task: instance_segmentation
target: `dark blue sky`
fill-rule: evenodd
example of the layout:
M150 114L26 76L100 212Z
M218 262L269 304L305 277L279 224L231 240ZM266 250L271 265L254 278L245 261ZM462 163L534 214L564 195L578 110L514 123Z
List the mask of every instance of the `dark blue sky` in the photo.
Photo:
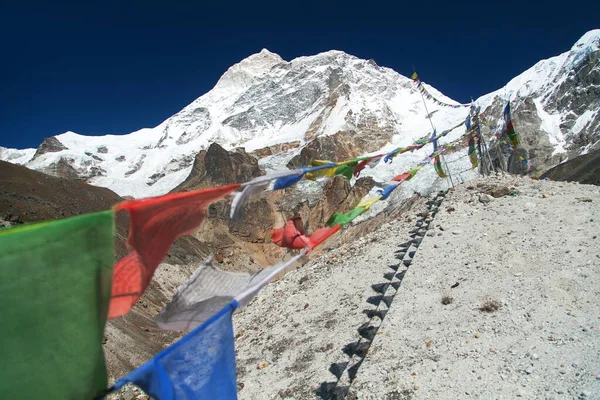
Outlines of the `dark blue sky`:
M336 49L376 62L409 76L414 63L422 79L461 103L499 88L513 77L540 60L566 51L588 30L600 27L600 2L574 0L567 2L548 0L536 6L525 0L500 2L430 1L291 2L221 1L142 1L58 2L21 1L0 5L0 145L10 147L36 147L44 138L70 130L89 135L128 133L143 127L155 126L213 87L222 73L230 66L251 54L267 48L286 59Z

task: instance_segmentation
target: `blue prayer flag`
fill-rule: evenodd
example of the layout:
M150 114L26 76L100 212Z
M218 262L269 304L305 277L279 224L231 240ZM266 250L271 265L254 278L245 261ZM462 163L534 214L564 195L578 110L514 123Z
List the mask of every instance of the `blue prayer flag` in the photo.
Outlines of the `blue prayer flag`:
M384 158L384 163L389 163L393 162L393 158L394 158L398 151L398 149L396 149L386 155Z
M155 399L162 400L205 399L237 399L236 368L233 329L231 317L238 304L234 300L208 320L171 346L159 353L140 367L116 382L114 389L118 390L129 382L135 384Z
M382 196L380 200L386 200L394 189L400 184L392 184L387 186L382 190L378 190L377 192Z
M296 175L292 175L279 178L275 181L273 189L278 190L286 188L293 185L294 184L301 180L303 176L303 174L300 174Z

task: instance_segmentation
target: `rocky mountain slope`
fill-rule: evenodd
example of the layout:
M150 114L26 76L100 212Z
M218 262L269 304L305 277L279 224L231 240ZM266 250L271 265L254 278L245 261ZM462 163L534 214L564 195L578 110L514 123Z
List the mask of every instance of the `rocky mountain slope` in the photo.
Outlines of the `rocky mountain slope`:
M545 173L543 177L546 177L552 180L559 181L578 182L586 184L591 184L600 186L600 150L596 150L569 160L554 167Z
M526 151L518 155L530 159L535 167L545 170L561 162L600 147L600 30L589 31L565 53L539 62L525 72L514 78L504 87L478 99L477 103L485 115L501 117L504 106L510 101L517 131L521 137L521 148Z
M300 57L288 62L265 49L234 65L222 76L213 89L156 127L137 131L127 135L85 136L70 132L48 138L36 149L19 150L0 148L0 158L57 176L77 179L108 188L123 196L141 197L166 193L186 181L200 152L207 151L210 143L217 143L227 150L242 147L257 158L261 169L267 171L305 163L317 148L320 156L341 159L400 145L407 145L431 131L421 98L412 81L390 69L378 66L373 60L362 60L339 51L331 51L308 57ZM600 67L598 63L600 30L587 32L568 52L540 62L509 82L506 86L475 101L490 119L498 119L506 100L513 102L513 114L526 156L539 168L544 169L566 159L599 146ZM465 119L468 109L441 107L429 102L429 111L438 130L446 129ZM424 151L404 157L392 166L365 172L383 181L401 172L425 155ZM455 103L428 85L428 90L440 100ZM465 164L457 165L457 171L469 168L466 159ZM449 141L463 132L458 130L449 136Z
M600 236L600 187L506 176L472 181L456 187L439 204L418 200L409 208L378 223L374 231L358 239L334 238L322 255L263 290L255 301L234 317L240 399L309 399L332 398L367 399L518 398L600 398L600 333L595 299L600 291Z

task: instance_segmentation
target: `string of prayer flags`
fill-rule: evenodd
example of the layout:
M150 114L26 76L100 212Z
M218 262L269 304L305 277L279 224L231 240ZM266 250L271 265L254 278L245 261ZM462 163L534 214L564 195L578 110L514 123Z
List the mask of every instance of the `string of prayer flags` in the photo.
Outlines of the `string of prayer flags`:
M111 391L118 390L128 383L133 383L153 398L162 400L199 399L237 399L236 367L232 315L238 304L236 300L232 301L198 327L174 344L162 351L138 368L116 382Z
M452 108L469 107L472 105L470 104L451 104L444 102L441 101L436 98L428 92L423 83L423 82L418 79L414 81L417 83L417 87L420 92L428 99L433 101L436 104L440 106Z
M265 268L253 274L242 272L233 272L223 271L213 264L213 260L209 260L201 266L183 283L177 289L176 293L171 301L155 319L160 328L177 331L188 331L200 325L228 304L235 299L241 307L249 303L262 288L277 275L301 258L305 253L301 253L278 265Z
M239 183L225 186L190 192L176 193L148 199L126 201L117 205L116 211L124 210L130 214L130 227L128 245L132 248L131 252L116 263L114 270L111 300L109 308L109 318L119 317L127 313L143 293L151 280L156 269L165 257L174 241L179 237L190 233L199 226L205 215L205 209L209 204L222 198L239 188Z
M508 137L510 141L510 144L514 147L519 144L519 138L515 131L510 111L510 103L507 103L503 113L505 122L505 130Z
M0 233L0 290L3 308L0 318L0 357L3 365L0 377L0 391L4 398L17 399L87 399L102 395L106 387L107 379L102 343L111 288L112 270L114 262L114 210L109 210L70 218L3 229Z
M338 231L341 228L340 224L333 227L326 227L318 229L310 237L304 230L301 218L299 217L295 217L287 221L283 228L276 229L271 231L272 242L278 246L298 250L307 248L311 250Z

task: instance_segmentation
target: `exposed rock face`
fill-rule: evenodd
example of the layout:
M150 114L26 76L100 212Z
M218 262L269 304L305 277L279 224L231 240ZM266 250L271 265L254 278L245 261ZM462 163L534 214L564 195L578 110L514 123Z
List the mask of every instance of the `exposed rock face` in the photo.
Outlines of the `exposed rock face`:
M248 154L242 149L232 152L225 151L219 144L214 143L210 145L207 151L203 150L198 153L195 158L193 167L187 179L173 191L182 191L214 186L217 186L248 181L255 177L262 175L262 173L258 166L258 160L254 157Z
M54 135L45 139L40 145L35 153L33 158L35 159L44 154L54 152L59 152L63 150L67 150L67 147L62 144Z
M333 135L318 137L312 141L301 150L300 154L292 158L288 164L288 168L295 168L308 165L312 160L317 159L336 161L342 161L379 149L391 139L391 132L388 137L383 133L378 136L371 136L360 134L354 131L348 132L344 132L340 131Z
M297 148L301 146L301 141L291 141L293 142L288 142L270 146L258 149L250 153L250 154L258 159L275 154L281 153L285 153L289 151Z
M514 125L520 139L518 159L519 156L530 159L532 164L537 168L542 170L561 162L566 157L566 153L554 153L555 147L550 141L549 136L540 129L542 121L537 112L536 106L533 99L529 97L517 104L511 112ZM515 158L507 148L496 141L491 142L490 152L495 163L500 162L502 154L504 160L504 164L508 166L508 172L516 174L525 174L529 171L521 165L517 165ZM489 115L501 115L506 104L497 97L490 107L486 108L484 114ZM489 129L483 128L483 135L490 137Z
M544 176L552 180L561 181L574 181L586 184L591 184L600 186L600 150L596 150L584 155L582 155L556 166L545 173Z
M268 197L275 197L272 195L262 195L250 202L247 206L243 219L237 221L229 220L228 226L231 233L244 241L254 243L271 243L270 232L274 227L276 222L276 210L272 202L269 201Z
M521 138L520 148L525 150L535 167L542 170L552 167L567 158L572 158L584 152L600 148L600 101L600 69L598 65L600 58L600 29L586 33L568 52L542 61L509 82L506 87L483 97L478 100L485 115L501 117L507 98L511 100L513 121L517 132ZM514 170L517 165L513 162L508 163Z

